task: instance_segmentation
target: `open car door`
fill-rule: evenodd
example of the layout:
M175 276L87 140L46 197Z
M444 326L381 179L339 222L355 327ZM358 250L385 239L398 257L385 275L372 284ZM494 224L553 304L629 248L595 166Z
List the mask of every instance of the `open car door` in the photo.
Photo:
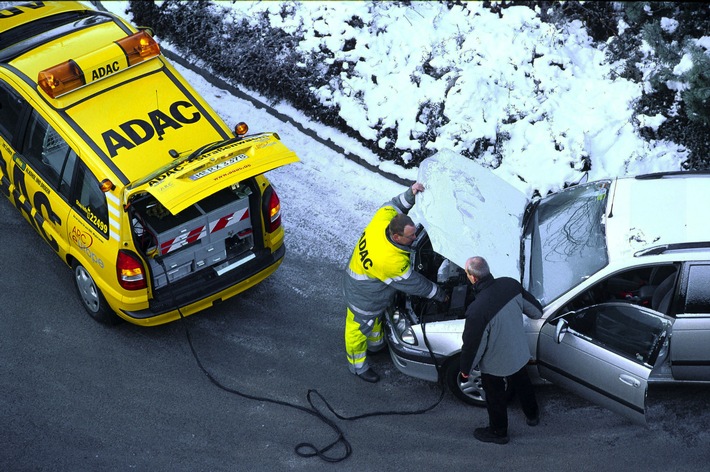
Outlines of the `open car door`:
M667 354L672 324L672 320L655 311L631 303L615 302L595 305L561 315L545 323L541 329L538 341L538 368L542 377L589 400L624 416L639 424L646 425L646 403L648 378L653 368Z

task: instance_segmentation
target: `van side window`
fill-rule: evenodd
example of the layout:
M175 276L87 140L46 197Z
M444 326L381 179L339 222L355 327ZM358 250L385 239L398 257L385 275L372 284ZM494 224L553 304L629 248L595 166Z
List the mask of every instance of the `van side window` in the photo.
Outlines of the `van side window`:
M65 140L53 129L41 115L34 111L28 124L22 149L22 153L29 163L44 179L47 184L64 195L68 195L69 189L68 185L71 181L71 173L77 156Z
M684 313L701 314L706 314L710 313L710 265L691 265L689 269L685 306Z
M63 170L60 183L59 192L63 195L69 200L70 198L71 184L75 166L76 166L77 156L75 152L71 148L68 154L67 159L64 164Z
M20 123L20 116L22 112L25 101L15 93L6 88L4 85L0 84L0 132L11 145L18 124Z
M75 198L73 205L76 209L77 213L83 217L88 223L102 234L107 239L109 235L108 226L108 207L105 194L101 191L99 181L83 163L79 162L77 173L77 180L75 189Z

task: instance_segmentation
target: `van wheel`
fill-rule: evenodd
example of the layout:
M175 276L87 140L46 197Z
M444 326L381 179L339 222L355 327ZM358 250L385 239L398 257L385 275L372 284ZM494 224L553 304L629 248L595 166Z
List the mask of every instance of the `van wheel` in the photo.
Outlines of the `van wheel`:
M476 372L471 373L466 382L462 382L459 376L459 357L457 356L448 362L445 374L447 386L454 396L461 400L465 403L476 406L486 406L485 394L482 385L480 373Z
M120 319L111 309L106 300L88 271L80 263L75 263L73 267L75 285L83 305L86 310L93 319L103 324L114 325L118 323Z

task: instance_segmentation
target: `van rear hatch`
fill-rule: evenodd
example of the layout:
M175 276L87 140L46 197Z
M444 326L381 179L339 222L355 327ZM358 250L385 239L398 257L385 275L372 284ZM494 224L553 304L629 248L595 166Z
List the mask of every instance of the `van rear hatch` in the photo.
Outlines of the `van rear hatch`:
M261 228L261 211L254 198L261 190L254 185L252 178L276 167L297 161L296 155L280 142L276 134L266 133L244 138L236 138L204 147L184 156L176 156L174 162L129 185L127 191L127 199L130 203L134 233L140 242L139 246L148 259L156 289L208 268L220 275L251 261L262 244L254 239L255 227Z
M136 193L150 193L174 216L194 203L220 190L231 186L249 178L281 166L298 161L296 154L285 146L275 133L265 133L245 138L225 141L224 144L204 147L202 151L176 157L174 162L169 163L143 178L130 184L127 188L126 200Z

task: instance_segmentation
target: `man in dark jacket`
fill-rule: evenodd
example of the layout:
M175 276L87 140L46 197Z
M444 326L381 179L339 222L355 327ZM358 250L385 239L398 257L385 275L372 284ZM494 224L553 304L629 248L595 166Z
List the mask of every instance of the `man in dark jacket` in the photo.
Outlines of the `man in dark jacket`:
M465 269L469 281L473 284L475 299L467 308L460 362L461 376L466 379L474 366L478 366L485 395L489 419L489 427L475 429L474 437L480 441L504 444L508 443L508 426L506 384L515 391L519 398L528 425L533 426L539 424L539 409L526 367L531 356L524 329L522 313L535 320L542 317L542 308L539 302L514 279L508 277L494 278L485 259L480 256L467 259Z

